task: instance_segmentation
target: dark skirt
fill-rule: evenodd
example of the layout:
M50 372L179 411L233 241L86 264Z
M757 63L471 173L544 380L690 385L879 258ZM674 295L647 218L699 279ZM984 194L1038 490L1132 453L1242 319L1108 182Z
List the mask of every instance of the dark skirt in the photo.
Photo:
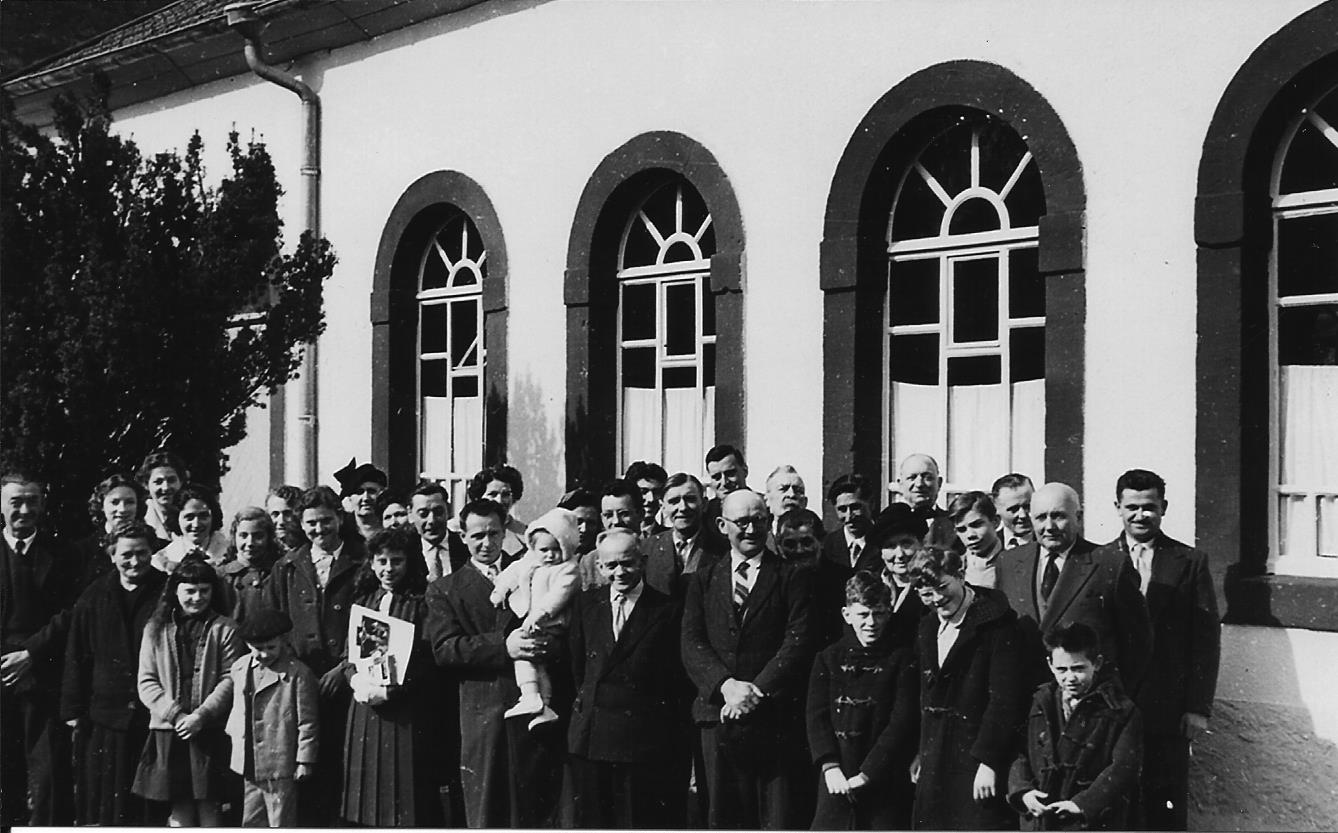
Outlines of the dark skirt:
M345 734L345 762L342 818L355 824L374 827L440 826L443 822L433 776L444 777L444 773L432 772L425 759L425 752L440 739L415 731L410 704L402 700L376 707L354 701L350 704Z
M77 767L76 816L77 824L107 826L120 825L139 826L149 823L145 799L132 794L131 787L148 733L148 721L145 713L125 731L90 722L75 740L75 763Z
M226 737L220 728L211 728L203 731L192 741L184 741L171 730L152 729L144 745L132 788L135 794L158 801L205 800L220 800L224 799L227 762Z

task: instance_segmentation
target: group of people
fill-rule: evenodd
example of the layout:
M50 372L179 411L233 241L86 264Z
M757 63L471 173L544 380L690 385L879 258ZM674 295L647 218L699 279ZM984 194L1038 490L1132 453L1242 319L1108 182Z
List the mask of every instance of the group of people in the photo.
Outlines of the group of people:
M948 829L1185 828L1189 743L1206 728L1216 684L1220 625L1206 555L1163 534L1167 487L1153 471L1128 470L1114 484L1121 536L1100 547L1083 538L1083 509L1074 489L1013 473L939 505L943 481L933 457L913 454L899 465L895 500L879 511L882 489L857 473L836 478L825 495L839 526L827 533L795 468L781 465L754 491L742 450L721 444L705 455L705 479L640 461L602 488L577 487L527 525L512 513L525 488L520 472L503 464L477 473L460 508L436 481L395 495L383 470L354 461L334 475L340 488L280 486L224 524L216 489L191 481L186 465L167 451L152 452L135 475L112 474L96 487L89 502L94 533L68 543L43 524L44 485L20 471L0 475L4 527L0 555L0 823L17 824L678 828ZM396 662L384 660L392 628L412 635Z

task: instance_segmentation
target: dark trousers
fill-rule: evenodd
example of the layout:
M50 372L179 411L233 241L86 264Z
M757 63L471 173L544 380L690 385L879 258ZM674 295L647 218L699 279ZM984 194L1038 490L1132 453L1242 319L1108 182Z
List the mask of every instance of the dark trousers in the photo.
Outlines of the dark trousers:
M17 694L6 688L0 688L0 824L7 827L17 825L51 826L72 824L74 820L72 753L68 728L58 719L56 694L33 689Z
M573 823L580 828L627 829L660 829L671 826L667 821L669 791L674 785L669 783L663 766L645 763L622 763L595 761L572 754L568 760L571 775Z
M1159 734L1146 736L1144 740L1144 757L1141 787L1141 798L1143 814L1142 827L1148 830L1185 831L1187 826L1189 743L1180 733L1169 735Z
M522 717L505 720L511 773L509 781L512 827L523 828L555 827L559 825L564 763L566 757L566 720L541 725L533 730L528 729L528 717Z
M758 757L744 765L724 753L720 747L719 726L715 724L701 728L702 747L708 794L708 826L712 829L781 829L808 828L812 819L814 790L806 775L806 744L797 738L793 744L780 744L781 753Z
M319 724L318 735L318 755L312 778L297 783L297 800L299 824L305 827L338 827L344 824L341 817L344 770L344 745L351 692L347 687L341 689L332 697L321 696L318 707Z

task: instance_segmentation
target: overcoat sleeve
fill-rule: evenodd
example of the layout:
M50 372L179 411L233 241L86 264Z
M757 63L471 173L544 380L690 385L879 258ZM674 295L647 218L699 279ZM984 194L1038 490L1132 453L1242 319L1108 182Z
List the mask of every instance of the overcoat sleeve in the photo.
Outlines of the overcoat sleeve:
M150 623L145 629L140 649L137 687L140 699L155 719L173 727L185 711L169 693L160 673L158 655L160 651L168 651L172 636L166 627Z
M313 765L319 760L319 684L313 672L303 664L295 663L295 694L297 730L297 746L295 763Z
M791 569L784 585L786 612L785 636L780 647L753 680L754 684L768 695L791 693L796 697L802 696L804 675L809 671L812 655L812 640L810 616L812 589L812 569Z
M194 713L208 723L222 723L231 707L233 696L233 678L230 671L233 665L246 651L245 645L238 635L231 621L217 624L219 643L218 647L220 664L218 677L213 690L207 693Z
M501 631L476 632L470 628L471 619L460 598L448 592L444 585L448 582L436 581L429 586L426 596L428 611L426 623L434 658L439 666L454 667L480 667L502 672L510 666L510 659L505 645L506 633Z
M831 720L831 680L827 651L817 653L810 674L806 704L806 724L809 746L813 763L820 766L827 763L840 763L839 747Z
M694 572L689 583L686 597L682 628L681 650L685 668L704 701L710 702L723 702L719 687L732 676L732 672L719 657L710 643L707 627L705 606L711 568Z
M90 626L94 617L93 602L85 595L76 606L72 616L65 653L61 689L60 712L61 719L66 721L88 717L92 681L93 651Z
M1187 711L1205 716L1211 715L1220 665L1221 625L1213 583L1206 556L1195 561L1193 578L1194 606L1188 637L1190 643L1189 658L1190 666L1187 682L1186 701Z
M1001 776L1014 760L1019 729L1027 713L1029 681L1025 673L1024 654L1015 618L1010 616L999 620L990 628L989 697L975 742L971 749L972 758L989 766Z

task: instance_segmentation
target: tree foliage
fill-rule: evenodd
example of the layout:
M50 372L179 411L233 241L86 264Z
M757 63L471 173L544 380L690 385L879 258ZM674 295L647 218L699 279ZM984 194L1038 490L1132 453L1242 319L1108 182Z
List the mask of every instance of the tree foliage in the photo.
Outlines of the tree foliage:
M0 447L5 463L35 470L53 486L49 506L64 527L87 522L85 506L90 489L111 471L132 471L147 452L166 445L187 460L195 479L216 481L227 470L226 450L245 436L247 408L259 404L261 394L296 376L302 345L323 332L322 285L336 263L328 242L304 233L294 250L284 253L277 204L282 192L265 145L229 137L230 174L216 187L207 187L199 133L189 137L185 151L143 156L133 142L111 132L104 83L83 103L64 97L55 104L52 136L16 120L10 102L0 102L0 366Z

